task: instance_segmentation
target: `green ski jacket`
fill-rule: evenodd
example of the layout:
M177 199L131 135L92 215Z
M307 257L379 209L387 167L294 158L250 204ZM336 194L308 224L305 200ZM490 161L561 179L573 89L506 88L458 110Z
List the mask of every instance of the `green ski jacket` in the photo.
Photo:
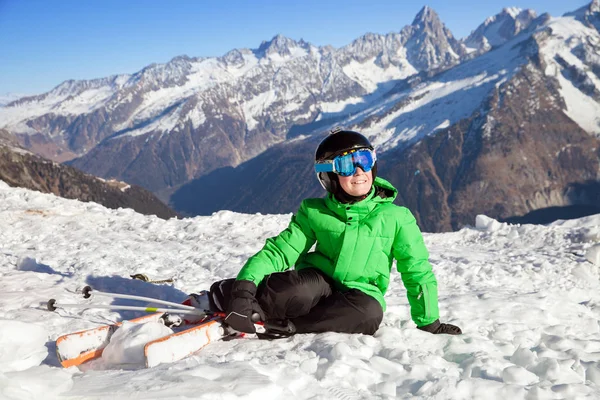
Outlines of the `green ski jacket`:
M370 193L365 199L353 204L342 204L330 193L324 198L305 199L287 228L275 237L267 239L265 246L248 260L237 276L237 280L251 280L258 286L265 276L275 272L282 272L294 266L298 270L305 268L317 268L334 280L338 290L357 289L377 299L385 311L384 295L388 288L393 260L397 260L397 267L405 286L413 320L419 326L425 326L438 319L437 282L428 259L429 255L414 217L408 209L392 204L398 192L388 181L377 177ZM315 242L314 250L310 251Z

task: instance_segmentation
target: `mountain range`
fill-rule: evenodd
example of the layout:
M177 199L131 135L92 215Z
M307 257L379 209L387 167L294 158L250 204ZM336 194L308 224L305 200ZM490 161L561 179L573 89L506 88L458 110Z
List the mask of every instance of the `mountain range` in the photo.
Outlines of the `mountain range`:
M596 207L600 202L600 124L597 117L600 113L600 2L595 1L562 17L538 16L534 11L508 8L486 20L465 39L456 39L430 7L424 7L410 25L386 35L367 33L345 47L317 46L278 35L255 49L235 49L218 58L177 57L165 64L153 64L136 73L85 81L67 81L45 94L21 98L0 107L0 127L10 131L19 143L30 151L104 178L113 178L144 186L184 214L208 213L224 208L242 212L293 213L303 197L324 195L312 173L312 153L325 132L338 125L365 133L379 150L380 174L399 188L398 202L412 209L425 231L453 230L473 221L477 212L501 219L524 215L539 209L579 205Z

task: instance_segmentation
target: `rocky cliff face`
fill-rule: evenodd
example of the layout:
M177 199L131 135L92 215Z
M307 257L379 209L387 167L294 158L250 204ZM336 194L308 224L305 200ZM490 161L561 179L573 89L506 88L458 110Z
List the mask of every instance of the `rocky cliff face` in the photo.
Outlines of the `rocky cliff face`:
M166 220L177 215L150 192L138 186L131 186L123 182L115 181L106 181L83 173L72 167L62 165L40 157L18 147L15 137L0 129L0 179L13 187L21 187L46 193L51 193L64 198L75 199L85 202L95 202L114 209L121 208L131 208L140 213L148 215L155 215Z

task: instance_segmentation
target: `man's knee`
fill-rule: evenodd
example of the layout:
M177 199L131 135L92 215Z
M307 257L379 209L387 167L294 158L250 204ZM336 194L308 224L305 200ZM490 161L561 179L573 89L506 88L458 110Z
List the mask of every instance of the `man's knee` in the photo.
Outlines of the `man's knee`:
M236 278L231 278L223 280L214 282L211 286L209 292L209 298L210 308L212 311L216 311L225 312L226 309L231 296L231 290Z
M270 318L288 318L292 315L301 315L308 312L312 305L312 299L309 293L303 289L298 276L297 271L288 271L281 273L275 273L267 276L259 289L258 300L261 307Z
M352 290L346 293L346 299L356 307L356 317L357 325L356 332L371 335L376 332L383 318L383 310L381 305L375 298L357 290Z
M310 269L298 271L294 270L272 274L266 277L259 287L257 299L266 314L273 318L294 318L308 313L321 299L331 294L331 288L320 272Z

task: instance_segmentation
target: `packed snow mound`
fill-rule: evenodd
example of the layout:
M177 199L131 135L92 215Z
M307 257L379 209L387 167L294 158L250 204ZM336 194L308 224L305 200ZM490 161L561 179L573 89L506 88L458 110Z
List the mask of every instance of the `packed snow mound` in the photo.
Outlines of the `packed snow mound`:
M170 335L174 331L159 322L150 322L139 324L125 321L116 331L111 337L110 342L103 351L102 358L107 364L135 364L144 365L145 361L144 354L144 347L146 343Z
M39 365L26 370L9 372L4 373L0 372L0 398L10 400L20 400L55 399L60 398L60 394L69 391L73 386L72 375L75 373L76 369L65 370L45 365Z
M600 244L596 244L596 245L590 248L586 251L585 258L592 263L600 267Z
M54 297L59 305L87 301L75 292L88 284L96 290L182 301L187 294L208 288L213 281L235 276L246 260L289 223L290 215L249 215L225 211L206 217L164 220L126 210L110 210L101 206L10 187L0 181L0 277L3 287L0 297L0 350L18 342L27 351L4 354L0 360L0 398L249 398L344 399L437 398L444 399L486 398L534 399L559 398L600 398L600 280L597 256L599 215L542 226L505 224L485 216L478 216L473 226L452 233L423 234L438 283L441 320L461 326L462 336L431 335L415 328L400 275L393 271L386 299L388 306L381 326L374 336L329 333L302 335L270 342L248 338L212 343L198 353L176 363L148 369L126 367L140 362L139 341L163 335L162 327L143 325L123 329L112 341L115 365L110 360L111 349L104 357L75 368L61 369L53 351L54 340L61 335L140 315L132 312L71 309L49 313L43 303ZM157 285L129 278L136 273L143 273L152 279L176 278L172 285ZM113 305L112 299L101 297L93 301ZM125 300L113 304L134 305Z
M48 339L48 335L46 329L42 326L30 323L26 323L16 320L0 319L0 352L0 372L13 371L21 371L38 365L48 356L48 351L45 345Z

